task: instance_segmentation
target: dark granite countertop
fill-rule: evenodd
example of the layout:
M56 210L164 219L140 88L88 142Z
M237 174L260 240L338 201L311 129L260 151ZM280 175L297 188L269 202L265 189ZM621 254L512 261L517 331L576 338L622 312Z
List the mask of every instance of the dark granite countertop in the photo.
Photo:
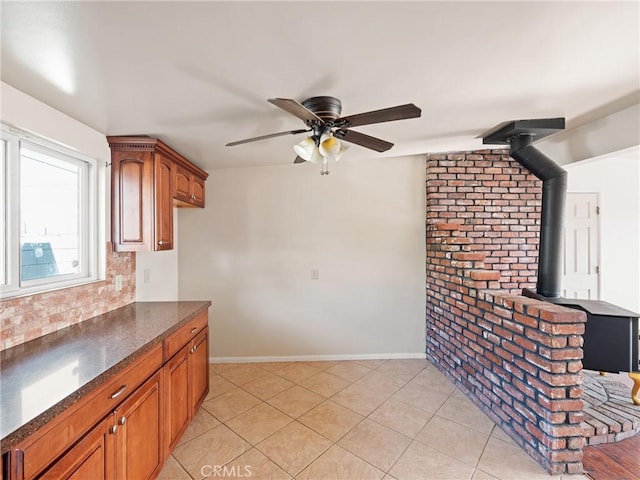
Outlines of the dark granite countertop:
M0 352L0 435L2 452L6 451L77 401L79 397L101 384L198 314L204 311L212 304L208 301L186 301L182 302L144 302L131 304L15 347Z

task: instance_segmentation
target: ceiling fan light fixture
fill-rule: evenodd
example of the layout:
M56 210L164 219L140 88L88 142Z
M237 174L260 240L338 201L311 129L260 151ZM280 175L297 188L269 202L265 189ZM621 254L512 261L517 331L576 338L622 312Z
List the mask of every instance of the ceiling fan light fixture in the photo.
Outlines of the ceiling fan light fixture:
M349 146L344 143L341 142L341 146L340 151L333 155L333 160L337 162L338 161L341 159L344 154L349 148Z
M296 154L305 161L309 161L313 163L322 158L315 141L312 136L306 138L294 146L293 148Z
M329 132L330 133L325 133L321 136L319 146L319 151L323 157L329 157L337 155L341 150L341 142Z

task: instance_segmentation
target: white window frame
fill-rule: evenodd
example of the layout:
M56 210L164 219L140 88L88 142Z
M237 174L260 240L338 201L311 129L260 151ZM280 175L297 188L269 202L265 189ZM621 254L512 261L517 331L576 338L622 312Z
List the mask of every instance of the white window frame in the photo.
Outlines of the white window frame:
M99 260L103 257L98 239L99 204L98 195L99 166L96 160L67 147L1 123L0 133L6 147L0 177L0 198L2 205L0 212L3 221L2 240L3 250L0 254L0 298L4 299L76 286L100 280ZM21 250L19 233L20 211L20 176L19 167L22 148L81 166L80 196L82 200L80 204L80 272L24 281L20 280L20 260Z

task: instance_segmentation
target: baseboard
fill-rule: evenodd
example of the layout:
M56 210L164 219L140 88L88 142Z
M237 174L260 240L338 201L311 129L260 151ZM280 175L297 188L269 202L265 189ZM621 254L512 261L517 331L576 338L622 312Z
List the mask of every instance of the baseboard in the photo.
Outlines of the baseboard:
M321 361L364 360L393 359L426 359L426 353L382 353L380 354L349 354L327 355L303 355L281 356L267 356L245 357L209 357L209 363L250 363L273 362Z

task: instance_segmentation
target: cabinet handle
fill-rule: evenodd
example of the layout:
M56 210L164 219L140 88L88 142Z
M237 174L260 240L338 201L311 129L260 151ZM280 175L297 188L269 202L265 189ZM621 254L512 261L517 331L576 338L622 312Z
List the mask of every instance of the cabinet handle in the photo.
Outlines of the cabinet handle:
M111 434L115 434L117 430L117 425L112 425L109 429L109 433Z
M118 425L125 425L126 421L126 416L123 416L118 419Z
M158 240L158 245L163 245L164 243L164 241L160 240L159 242Z
M109 397L112 399L114 399L121 395L127 388L127 384L123 385L115 392Z
M197 332L198 328L196 327L195 327L191 329L190 333L193 334L196 332Z

